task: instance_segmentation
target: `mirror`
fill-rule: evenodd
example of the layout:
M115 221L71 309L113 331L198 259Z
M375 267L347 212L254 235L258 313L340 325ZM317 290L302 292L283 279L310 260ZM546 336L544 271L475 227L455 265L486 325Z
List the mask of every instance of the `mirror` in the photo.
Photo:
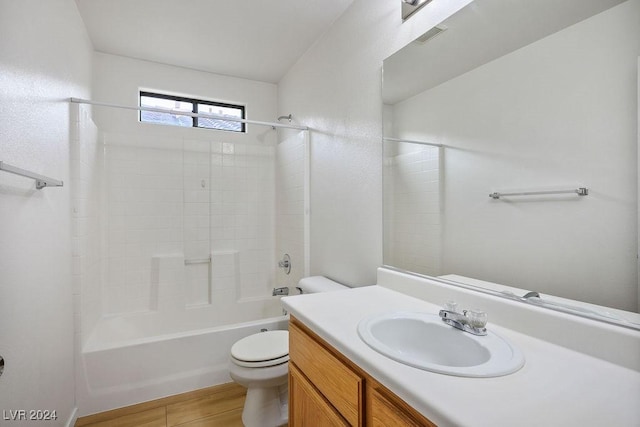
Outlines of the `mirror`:
M384 263L391 267L518 300L640 329L638 270L638 57L640 50L640 0L556 0L526 1L476 0L383 62L384 185ZM528 291L538 291L539 296L523 298Z

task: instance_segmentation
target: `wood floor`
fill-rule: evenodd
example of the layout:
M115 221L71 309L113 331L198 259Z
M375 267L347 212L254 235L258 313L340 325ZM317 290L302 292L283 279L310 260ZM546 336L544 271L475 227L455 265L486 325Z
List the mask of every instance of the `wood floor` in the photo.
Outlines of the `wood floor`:
M246 393L246 389L234 383L230 383L139 404L106 412L79 418L74 426L107 427L172 427L176 426L185 427L243 427L241 416Z

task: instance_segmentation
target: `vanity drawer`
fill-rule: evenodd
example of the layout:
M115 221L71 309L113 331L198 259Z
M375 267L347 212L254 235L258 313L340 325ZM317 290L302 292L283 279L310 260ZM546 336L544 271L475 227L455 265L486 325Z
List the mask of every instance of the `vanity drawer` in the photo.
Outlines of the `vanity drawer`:
M437 426L417 412L403 401L374 381L369 381L366 392L367 406L366 414L367 418L366 426L370 427L435 427Z
M290 359L297 367L351 425L356 426L362 425L362 421L359 416L363 402L363 379L343 363L321 344L300 327L299 327L293 319L289 326L290 352Z

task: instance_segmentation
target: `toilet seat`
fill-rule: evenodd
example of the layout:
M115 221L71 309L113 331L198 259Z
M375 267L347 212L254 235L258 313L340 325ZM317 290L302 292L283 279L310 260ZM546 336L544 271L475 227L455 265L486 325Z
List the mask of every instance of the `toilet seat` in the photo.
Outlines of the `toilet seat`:
M234 364L245 367L261 368L273 366L285 363L289 361L288 343L289 331L276 330L278 331L270 331L253 334L238 341L231 347L231 358Z
M289 354L280 358L270 360L255 362L249 362L236 359L232 357L233 363L239 366L251 368L262 368L274 366L279 365L285 363L289 361Z

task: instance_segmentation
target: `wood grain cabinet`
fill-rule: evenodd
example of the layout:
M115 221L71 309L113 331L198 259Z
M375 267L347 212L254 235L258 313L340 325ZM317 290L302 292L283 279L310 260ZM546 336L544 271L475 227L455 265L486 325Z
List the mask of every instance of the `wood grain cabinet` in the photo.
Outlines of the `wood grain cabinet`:
M289 405L289 427L307 426L436 426L363 371L356 365L311 331L292 316L289 327L290 344Z
M290 414L289 425L328 427L339 426L348 426L350 425L331 404L307 379L295 366L290 365L289 378L290 383L289 388L290 394L296 397L289 402L289 408Z

